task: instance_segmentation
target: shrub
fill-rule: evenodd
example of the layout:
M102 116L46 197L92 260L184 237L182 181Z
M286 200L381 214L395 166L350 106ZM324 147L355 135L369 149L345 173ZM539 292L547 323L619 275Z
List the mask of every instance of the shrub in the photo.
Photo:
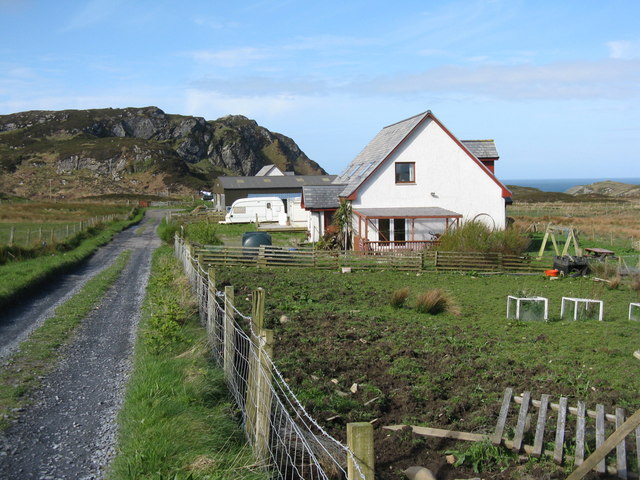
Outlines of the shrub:
M416 300L416 310L421 313L428 313L432 315L435 315L446 311L455 315L459 315L459 308L455 303L453 299L447 292L438 288L425 291L419 295Z
M640 293L640 275L633 275L631 279L630 284L630 288L638 293Z
M208 245L221 245L223 242L216 236L217 224L209 221L203 221L201 222L191 223L185 226L185 236L190 242Z
M392 307L397 308L402 308L405 304L410 292L409 287L405 287L400 289L393 291L391 295L391 303Z
M505 254L512 254L519 255L526 251L530 243L530 238L522 234L515 228L510 228L503 230L493 230L484 224L478 221L470 221L457 228L445 232L440 238L440 242L437 248L442 251L475 252L483 253L490 252L499 252Z
M173 244L175 234L178 229L178 224L173 220L169 220L165 217L163 218L158 227L157 232L162 241L168 244Z

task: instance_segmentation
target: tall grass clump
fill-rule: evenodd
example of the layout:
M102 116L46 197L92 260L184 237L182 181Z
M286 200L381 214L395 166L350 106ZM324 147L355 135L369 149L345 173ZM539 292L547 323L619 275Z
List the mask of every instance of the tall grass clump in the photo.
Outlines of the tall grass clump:
M408 287L405 287L400 289L394 290L391 295L390 302L392 307L398 309L404 307L408 298L410 291Z
M510 254L519 255L525 252L530 243L530 239L513 228L508 228L504 230L493 230L484 224L478 221L470 221L457 228L445 232L440 238L440 242L437 248L442 251L463 252L476 252L481 253L496 252L506 254Z
M418 295L416 299L416 310L420 313L427 313L432 315L436 315L440 313L447 312L456 315L460 314L459 308L449 293L442 289L438 288L434 289L428 290Z

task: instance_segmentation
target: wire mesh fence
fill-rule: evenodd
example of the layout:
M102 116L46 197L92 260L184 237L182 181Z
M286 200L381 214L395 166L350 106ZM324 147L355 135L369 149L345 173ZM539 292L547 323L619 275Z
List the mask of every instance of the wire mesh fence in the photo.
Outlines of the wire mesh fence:
M200 321L206 328L209 342L215 361L224 371L230 393L240 413L246 436L253 449L258 462L273 473L273 478L287 480L341 479L345 478L365 480L372 477L366 474L369 467L356 457L350 449L332 436L311 417L297 398L272 360L273 331L263 328L261 316L264 310L264 290L254 291L252 316L244 315L234 307L233 288L227 286L223 292L217 291L210 281L209 276L180 237L176 236L175 250L198 301Z
M116 215L112 214L98 217L94 217L76 222L52 223L20 225L8 224L0 224L0 245L30 247L44 243L53 244L57 242L61 242L84 230L102 223L106 223L127 218L127 215Z

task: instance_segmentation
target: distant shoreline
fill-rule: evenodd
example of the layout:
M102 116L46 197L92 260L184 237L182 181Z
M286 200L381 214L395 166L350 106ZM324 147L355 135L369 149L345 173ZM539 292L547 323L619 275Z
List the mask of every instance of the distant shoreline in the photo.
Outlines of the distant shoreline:
M607 181L611 181L634 185L640 185L640 177L633 177L629 178L575 178L553 179L509 179L501 180L503 184L535 188L545 192L565 192L572 187L582 185L588 185L599 182Z

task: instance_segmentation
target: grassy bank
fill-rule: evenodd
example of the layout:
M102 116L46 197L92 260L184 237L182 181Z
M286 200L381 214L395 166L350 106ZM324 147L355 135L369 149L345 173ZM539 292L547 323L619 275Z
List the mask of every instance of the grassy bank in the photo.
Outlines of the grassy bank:
M187 283L169 247L161 247L154 255L152 268L134 360L134 370L128 386L124 405L119 418L120 425L118 451L109 476L112 480L140 478L205 479L262 479L267 477L257 470L241 429L233 418L233 411L221 371L214 367L209 356L204 328L200 326L192 296Z
M96 230L95 235L85 239L74 249L63 253L58 253L0 266L0 276L3 280L0 284L0 307L4 306L21 295L36 287L42 282L63 271L76 265L94 253L98 247L107 243L112 239L114 235L131 225L140 222L145 212L140 211L132 218L125 221L116 221L104 226L102 230Z
M30 402L29 393L40 385L42 377L54 369L57 361L63 354L64 348L73 338L73 334L76 328L103 296L116 279L125 266L131 253L127 251L121 254L113 265L94 277L71 299L56 309L53 317L45 321L43 325L36 329L10 358L0 371L0 430L6 428L19 411Z

